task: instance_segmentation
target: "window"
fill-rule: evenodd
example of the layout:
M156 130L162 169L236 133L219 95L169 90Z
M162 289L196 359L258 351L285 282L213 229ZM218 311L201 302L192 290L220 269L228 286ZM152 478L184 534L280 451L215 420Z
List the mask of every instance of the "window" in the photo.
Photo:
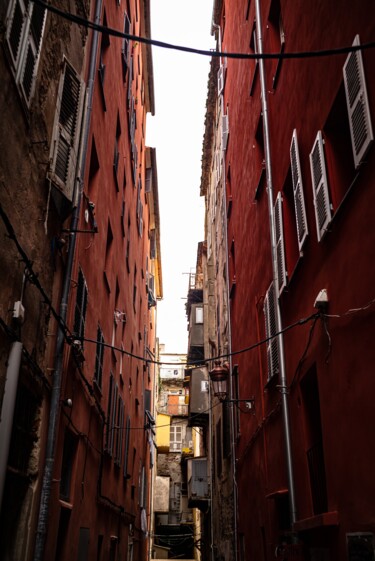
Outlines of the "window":
M108 395L107 420L107 429L106 436L105 449L111 457L114 449L114 440L115 426L116 416L118 401L118 387L114 380L113 374L111 371L110 375Z
M221 149L226 152L228 140L229 134L229 123L228 110L227 108L227 113L222 115L222 120L221 141Z
M197 307L195 310L195 323L198 324L203 324L203 307Z
M217 477L221 477L222 473L222 421L220 417L216 425L216 471Z
M362 53L358 50L349 54L344 65L343 70L345 88L348 110L351 135L353 152L355 167L358 168L373 141L373 134L369 109L362 57ZM360 45L359 36L357 35L352 45Z
M118 113L117 118L116 135L114 149L113 172L114 170L115 185L118 192L119 190L119 182L118 177L119 161L120 157L119 146L119 141L121 133L121 127L119 115Z
M64 59L64 66L60 81L58 93L58 104L56 110L53 135L51 141L51 146L50 157L51 167L49 173L49 177L53 183L69 201L73 200L80 128L82 114L83 96L83 84L79 76L70 64Z
M171 425L170 428L170 452L180 452L182 449L182 426L176 425Z
M137 210L136 215L138 227L138 233L141 238L143 234L143 204L141 199L142 183L141 178L139 178L138 183L137 204Z
M99 388L101 389L102 385L103 358L104 356L104 338L103 333L99 325L98 326L97 331L97 335L96 354L95 367L94 380Z
M250 43L250 49L251 53L256 54L258 53L257 35L256 30L256 24L255 19L253 25L251 32ZM253 68L253 72L251 76L251 81L249 94L252 96L256 80L256 78L258 71L258 58L253 61L254 65Z
M278 276L279 293L280 295L287 283L287 274L285 256L284 230L283 223L283 201L281 192L279 192L277 196L276 201L274 207L275 227L276 237L276 256Z
M330 224L332 215L331 210L331 205L329 193L323 141L322 132L319 130L310 155L310 162L312 179L313 193L318 241L321 241L327 231L328 225Z
M122 44L122 58L123 74L123 78L125 82L127 72L129 68L130 50L130 41L128 38L124 38ZM125 11L124 18L124 34L130 34L131 30L131 23L128 15Z
M87 309L88 293L87 285L83 273L81 269L79 269L78 279L77 286L77 292L75 308L74 323L73 332L76 337L81 340L83 348L83 341L85 326L86 313Z
M139 481L139 505L142 509L146 508L147 498L147 480L145 472L145 468L146 467L142 466Z
M120 466L122 458L123 443L123 439L124 419L125 413L124 404L121 396L119 394L118 396L117 411L115 431L114 461L116 465Z
M264 306L265 326L267 342L267 358L268 370L267 381L271 380L276 375L279 373L279 351L278 336L275 336L277 332L277 325L276 296L273 281L267 291L264 302Z
M126 479L127 479L131 476L128 475L128 460L129 454L130 432L130 416L128 415L126 419L125 434L124 458L123 474Z
M73 466L76 452L77 444L77 439L73 433L66 429L65 431L63 451L62 462L61 466L60 489L60 498L68 502L70 498L71 481L72 477Z
M227 63L226 62L226 58L223 58L225 59L221 60L219 69L217 75L217 88L218 90L217 95L219 96L223 93L225 81Z
M290 150L291 172L293 187L293 193L294 203L296 222L298 242L298 245L300 252L302 248L308 233L303 187L298 144L297 136L297 132L295 129L293 132Z
M236 283L236 276L235 255L235 244L234 239L232 239L229 256L229 272L230 278L229 276L230 290L230 298L233 298L235 293Z
M30 103L34 90L40 55L41 46L46 17L46 9L27 0L12 0L10 4L8 12L8 24L6 32L6 45L16 83L23 100L29 109Z
M284 51L285 43L285 36L280 3L280 0L272 0L271 3L269 15L270 31L270 52L278 52L282 53ZM272 88L275 89L277 84L282 63L282 58L275 60L274 63Z
M105 81L106 69L105 58L106 60L106 52L110 44L109 35L110 34L102 32L100 55L98 71L100 89L103 105L104 112L106 109L106 103L104 85ZM103 27L107 27L107 20L106 15L104 12L103 21Z

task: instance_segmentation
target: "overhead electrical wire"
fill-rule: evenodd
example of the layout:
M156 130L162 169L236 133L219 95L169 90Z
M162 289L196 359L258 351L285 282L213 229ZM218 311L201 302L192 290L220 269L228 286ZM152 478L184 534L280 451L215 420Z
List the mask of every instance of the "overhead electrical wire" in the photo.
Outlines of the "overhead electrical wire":
M252 59L256 60L263 59L303 59L307 58L331 56L345 54L359 50L363 50L375 47L375 41L357 45L311 51L267 53L253 53L223 52L215 50L206 50L169 43L149 38L127 33L105 26L98 24L77 15L62 10L42 0L30 0L36 4L61 17L86 28L101 32L114 37L131 40L158 47L211 57L222 57L236 59Z

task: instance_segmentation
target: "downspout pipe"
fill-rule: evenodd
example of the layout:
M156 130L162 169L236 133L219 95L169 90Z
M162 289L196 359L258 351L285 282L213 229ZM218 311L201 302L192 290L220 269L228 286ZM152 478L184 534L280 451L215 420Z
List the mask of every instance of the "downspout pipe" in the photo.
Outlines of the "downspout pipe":
M57 426L59 415L59 405L60 401L64 351L65 345L65 336L60 326L57 335L53 380L52 384L50 410L46 449L46 454L44 472L42 484L34 555L34 561L43 561L48 522L49 506L57 436ZM83 126L79 167L79 176L77 190L76 205L73 212L71 222L71 234L63 284L60 308L61 323L66 321L71 280L76 244L76 231L78 227L82 197L85 168L87 158L89 131L91 119L96 61L99 38L99 31L93 31L90 55L89 70L87 85L87 107ZM102 0L97 0L95 11L95 23L99 25L102 9Z
M295 491L291 445L291 436L289 415L288 394L285 365L284 342L282 332L282 322L279 298L279 283L277 262L276 241L276 231L273 200L273 190L269 124L267 93L265 77L264 62L264 58L258 58L261 89L261 102L262 106L265 158L269 216L271 241L272 259L273 280L275 292L275 302L278 339L280 357L280 388L283 420L285 440L285 449L289 494L289 505L292 528L296 520L296 514ZM258 45L258 53L263 55L262 22L261 17L260 0L255 0L257 41Z
M232 351L231 319L230 308L229 271L228 231L228 226L226 214L227 207L226 186L226 175L225 158L223 158L222 180L223 196L223 215L221 219L224 224L225 232L224 238L225 242L225 252L226 288L227 311L228 317L228 358L230 375L229 392L229 401L233 399L233 379L232 374L233 370ZM236 446L234 430L235 427L234 414L235 416L234 403L230 401L230 434L232 466L233 492L233 541L234 561L238 560L238 546L237 525L238 511L238 491L236 475ZM222 47L221 27L212 21L212 27L218 30L218 40L220 52ZM224 96L222 92L221 96L222 100L221 106L223 112L224 110ZM223 63L221 56L220 63Z

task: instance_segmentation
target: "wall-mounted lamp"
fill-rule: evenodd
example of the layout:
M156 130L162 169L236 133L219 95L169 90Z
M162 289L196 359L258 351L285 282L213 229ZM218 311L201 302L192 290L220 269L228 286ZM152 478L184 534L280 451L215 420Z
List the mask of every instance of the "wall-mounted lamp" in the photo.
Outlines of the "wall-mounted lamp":
M220 361L215 361L215 365L213 369L209 373L210 378L212 383L214 396L220 398L218 399L222 402L239 404L240 403L244 403L245 405L246 412L250 412L255 413L255 401L254 397L246 399L228 399L228 387L229 367L228 363L224 363L222 366Z

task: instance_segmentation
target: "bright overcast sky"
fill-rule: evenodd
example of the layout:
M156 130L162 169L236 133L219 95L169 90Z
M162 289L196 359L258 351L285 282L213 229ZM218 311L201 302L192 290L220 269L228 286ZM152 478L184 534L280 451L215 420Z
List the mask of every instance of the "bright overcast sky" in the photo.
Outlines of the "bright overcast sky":
M155 117L148 116L146 145L156 148L161 230L161 251L164 299L158 303L157 335L161 344L165 344L167 353L187 353L187 322L185 307L188 288L189 272L195 270L198 242L204 239L204 198L200 196L201 161L204 131L204 125L210 57L167 49L152 46L155 99ZM215 44L211 30L213 0L191 0L187 3L180 0L151 0L151 33L153 39L173 44L208 50L214 48Z

